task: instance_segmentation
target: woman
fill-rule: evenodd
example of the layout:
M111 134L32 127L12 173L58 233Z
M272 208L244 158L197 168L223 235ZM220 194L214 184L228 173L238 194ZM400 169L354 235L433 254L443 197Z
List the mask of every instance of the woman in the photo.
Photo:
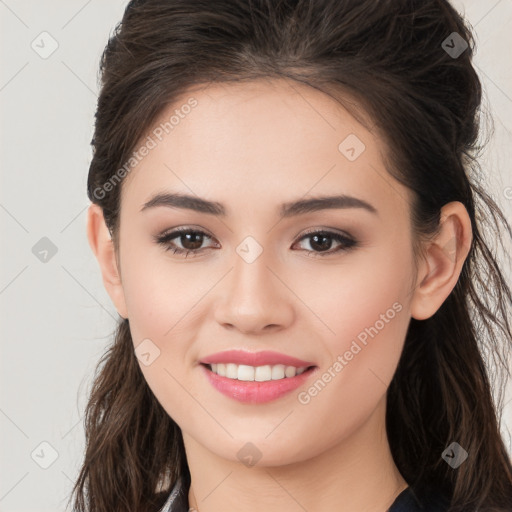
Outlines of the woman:
M474 45L470 31L450 4L441 0L251 0L133 0L108 44L101 62L102 79L88 182L88 240L100 266L106 289L121 317L113 344L100 363L86 413L86 455L73 495L77 511L220 511L509 511L512 503L512 465L503 442L483 354L493 353L504 374L512 342L509 318L510 290L483 236L484 229L512 231L503 214L481 186L476 159L481 86L471 62Z

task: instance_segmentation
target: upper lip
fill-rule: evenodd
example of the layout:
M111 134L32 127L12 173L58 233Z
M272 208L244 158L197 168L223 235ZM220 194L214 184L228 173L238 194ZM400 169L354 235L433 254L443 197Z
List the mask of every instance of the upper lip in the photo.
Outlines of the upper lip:
M229 363L240 364L257 367L258 366L282 364L286 366L293 366L299 368L313 366L314 363L306 361L287 355L276 352L270 351L251 352L240 350L228 350L212 354L200 360L200 363L206 364L223 363Z

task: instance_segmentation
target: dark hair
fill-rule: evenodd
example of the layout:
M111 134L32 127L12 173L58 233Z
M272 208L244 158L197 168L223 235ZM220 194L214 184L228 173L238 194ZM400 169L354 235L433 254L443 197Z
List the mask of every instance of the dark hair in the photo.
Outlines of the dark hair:
M489 370L484 364L483 353L496 365L496 375L510 375L506 361L512 347L512 336L508 315L512 297L496 258L483 237L485 232L495 236L503 248L502 228L511 237L512 229L497 205L485 191L478 161L481 84L471 62L475 45L469 26L446 0L132 0L110 39L101 58L101 90L97 107L93 149L87 185L89 199L101 207L118 255L118 240L121 185L107 187L163 110L191 88L202 84L278 78L305 83L333 97L356 114L355 104L362 106L388 145L387 166L390 173L415 193L411 214L417 238L434 234L439 226L441 206L454 200L464 204L472 221L473 241L458 282L437 312L427 320L411 319L401 358L387 393L386 427L394 462L411 488L426 499L433 489L441 490L451 501L450 511L509 511L512 500L512 465L500 433L502 389L494 406ZM118 324L114 342L99 363L85 415L86 453L73 493L75 510L101 512L116 510L158 511L178 477L189 478L181 431L149 390L134 353L128 319ZM455 440L470 454L464 463L454 470L440 455ZM470 46L459 55L448 54L442 43L455 33Z

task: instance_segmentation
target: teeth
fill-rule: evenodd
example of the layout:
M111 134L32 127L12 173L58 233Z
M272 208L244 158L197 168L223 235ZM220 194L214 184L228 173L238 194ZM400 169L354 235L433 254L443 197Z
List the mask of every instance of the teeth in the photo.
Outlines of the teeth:
M283 379L285 376L285 366L283 365L276 365L272 367L271 372L271 378L272 380L276 380Z
M238 369L236 364L229 363L227 364L226 365L226 372L225 376L229 378L234 379L238 378Z
M221 376L242 381L254 381L263 382L273 380L280 380L286 378L290 378L303 373L308 367L303 367L297 368L293 366L287 366L280 364L271 366L267 365L255 367L246 365L239 365L232 363L216 363L210 365L211 371Z

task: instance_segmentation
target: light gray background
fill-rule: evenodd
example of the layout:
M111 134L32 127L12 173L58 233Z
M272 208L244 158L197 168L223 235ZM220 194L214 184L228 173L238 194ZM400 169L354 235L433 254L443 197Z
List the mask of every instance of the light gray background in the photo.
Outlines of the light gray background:
M93 368L111 340L116 312L102 285L99 269L86 240L86 184L97 92L97 73L99 58L109 35L122 16L127 0L76 0L60 1L0 0L2 65L0 70L1 150L0 224L1 228L0 306L2 324L0 419L0 511L63 511L83 454L84 440L82 417ZM495 121L495 134L484 155L493 194L510 220L512 213L512 142L512 68L510 54L512 39L512 0L458 0L453 3L459 11L464 12L476 30L478 49L476 63L485 87L486 104ZM58 43L57 51L44 60L30 45L46 30ZM42 237L48 237L58 249L56 254L43 264L31 251ZM509 387L504 412L503 437L512 453L512 391ZM51 463L52 450L41 442L48 442L59 456L47 470L36 463ZM48 37L44 48L51 48Z

